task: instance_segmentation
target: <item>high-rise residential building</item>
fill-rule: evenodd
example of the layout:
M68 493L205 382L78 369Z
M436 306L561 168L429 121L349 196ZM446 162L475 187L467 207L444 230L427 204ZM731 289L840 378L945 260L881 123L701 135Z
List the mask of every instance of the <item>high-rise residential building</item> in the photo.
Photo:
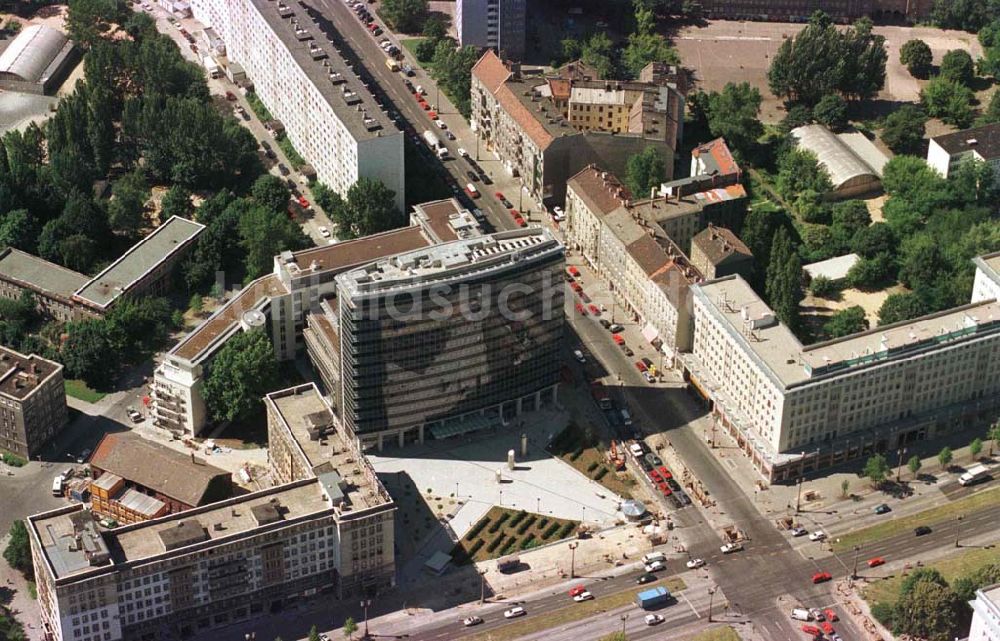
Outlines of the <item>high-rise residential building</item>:
M35 355L25 355L0 345L0 449L27 459L31 458L54 436L65 426L68 418L62 365Z
M442 438L487 427L507 425L516 415L553 403L559 377L564 321L563 298L564 248L547 229L527 228L450 242L394 255L355 268L336 276L337 292L309 316L309 355L323 376L343 426L366 447L422 442L427 437Z
M1000 583L978 589L975 594L976 598L970 604L973 610L973 616L968 641L1000 641Z
M519 65L505 62L489 49L473 67L471 91L471 126L487 147L496 153L510 175L521 177L524 188L538 200L548 204L562 205L564 199L567 180L589 164L596 164L624 176L628 159L647 148L654 147L662 157L668 177L673 175L674 154L682 134L686 81L681 69L660 63L649 63L636 81L603 80L594 70L579 62L567 64L548 77L522 73Z
M269 0L192 0L194 17L212 28L224 44L229 63L237 63L253 82L254 90L298 151L315 170L318 180L342 195L361 177L378 180L395 193L397 209L403 211L404 195L403 135L381 109L370 92L312 20L304 4Z
M78 503L27 518L43 630L52 641L126 641L186 637L264 616L301 597L327 591L334 598L370 596L395 584L393 522L395 506L366 460L357 451L348 463L310 478L147 521L104 531L99 528L92 513Z
M527 0L457 0L455 8L455 25L460 45L493 49L506 59L521 60L525 54L526 34L526 8Z
M169 351L154 375L152 416L156 425L180 435L197 435L208 421L202 390L205 366L236 332L258 329L268 332L280 360L292 359L304 346L303 330L307 313L323 304L323 299L336 291L335 275L354 267L387 256L479 234L479 228L473 216L452 198L416 206L410 220L410 226L350 241L293 252L287 252L275 257L274 271L250 283Z
M717 428L726 430L752 460L760 474L771 481L786 481L813 470L876 453L889 453L891 460L903 460L907 446L994 417L1000 404L1000 306L994 297L933 314L810 345L802 345L740 276L735 275L691 286L695 326L692 352L682 355L685 379L708 401ZM992 269L980 260L979 269Z

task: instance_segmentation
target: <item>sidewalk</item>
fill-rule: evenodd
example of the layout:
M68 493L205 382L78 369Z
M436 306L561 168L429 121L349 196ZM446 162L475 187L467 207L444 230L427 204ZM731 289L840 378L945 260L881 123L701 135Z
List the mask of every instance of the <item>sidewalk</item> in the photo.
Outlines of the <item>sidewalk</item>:
M27 581L20 573L9 566L5 561L1 561L0 566L0 592L9 590L10 600L6 605L16 620L21 623L24 629L25 637L28 641L41 641L43 636L40 626L40 613L38 601L31 598ZM5 549L10 535L5 533L0 539L0 550Z

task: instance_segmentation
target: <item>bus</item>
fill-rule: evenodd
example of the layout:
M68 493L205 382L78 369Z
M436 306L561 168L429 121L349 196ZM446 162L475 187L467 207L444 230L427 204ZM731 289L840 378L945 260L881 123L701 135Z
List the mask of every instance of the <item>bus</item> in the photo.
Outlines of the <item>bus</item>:
M388 57L385 62L386 67L391 71L395 72L399 71L399 65L397 61Z

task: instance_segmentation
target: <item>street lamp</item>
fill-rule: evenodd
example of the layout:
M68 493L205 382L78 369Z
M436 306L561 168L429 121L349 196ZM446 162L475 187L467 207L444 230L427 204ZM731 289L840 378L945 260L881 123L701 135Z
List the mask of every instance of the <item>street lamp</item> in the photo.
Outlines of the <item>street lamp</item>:
M959 515L957 518L958 526L956 534L955 546L956 548L960 547L959 541L961 530L961 524L963 520L963 515Z
M907 447L903 447L897 450L898 459L897 464L896 482L899 483L901 479L901 467L903 463L903 459L907 452Z
M853 582L857 577L857 571L859 554L860 550L860 546L854 546L854 556L853 567L849 582L849 586L853 586Z
M797 516L800 512L801 492L804 478L802 475L797 480L798 487L796 504L795 513Z
M479 574L481 578L481 588L480 605L483 605L485 598L485 576L487 571L484 569L479 571Z
M575 578L575 550L579 545L578 541L569 543L569 548L571 552L571 566L570 579Z
M537 497L536 500L536 513L540 513L540 497Z
M620 615L620 619L622 622L622 632L623 638L625 634L626 622L629 617L629 613L625 613L627 614Z
M713 604L714 600L714 596L717 590L717 586L716 588L712 588L708 590L710 597L709 609L708 614L708 621L709 623L713 622L712 613Z

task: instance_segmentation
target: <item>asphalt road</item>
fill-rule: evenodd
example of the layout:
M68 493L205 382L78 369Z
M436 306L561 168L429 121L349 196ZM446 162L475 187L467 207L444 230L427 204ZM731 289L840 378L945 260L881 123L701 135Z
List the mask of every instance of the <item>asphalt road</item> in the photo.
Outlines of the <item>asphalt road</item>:
M513 191L502 177L493 172L494 185L475 184L482 195L473 202L460 190L470 181L466 173L472 166L458 155L458 148L464 148L475 157L476 151L476 138L460 114L450 113L439 116L456 136L456 141L447 141L444 131L438 129L403 83L404 75L400 72L392 72L383 64L387 57L378 44L383 39L390 39L408 56L404 47L385 28L382 36L372 36L349 8L340 0L317 0L312 7L313 17L321 31L330 39L386 108L399 114L401 118L397 124L417 147L428 163L440 168L448 175L449 183L460 192L455 195L466 204L481 209L494 229L512 229L516 226L508 212L494 196L496 191L503 191L512 204L518 204L516 187ZM414 86L421 85L428 94L425 98L433 105L437 103L435 82L409 56L406 61L415 69L415 75L409 79ZM448 149L452 159L442 162L430 152L420 136L427 130L431 130Z

